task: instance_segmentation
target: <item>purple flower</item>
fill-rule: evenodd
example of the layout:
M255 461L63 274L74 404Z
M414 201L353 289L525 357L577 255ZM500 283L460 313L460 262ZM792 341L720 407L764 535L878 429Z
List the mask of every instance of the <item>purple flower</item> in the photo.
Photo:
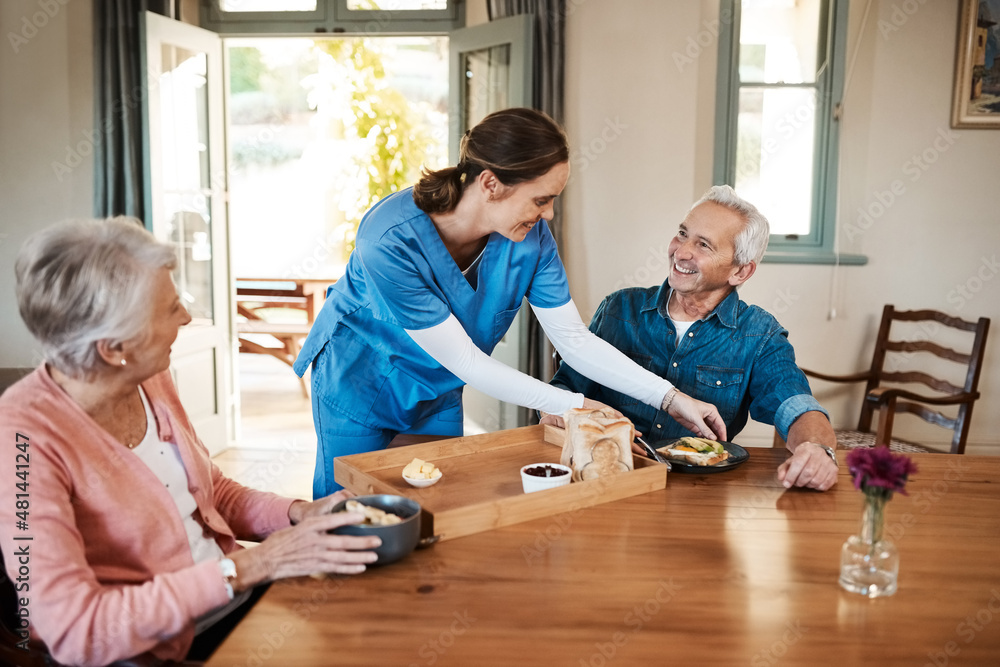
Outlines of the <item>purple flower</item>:
M870 494L882 495L888 500L895 491L907 495L904 487L909 476L917 471L917 465L907 456L894 453L887 447L878 447L853 449L847 454L846 461L856 488Z

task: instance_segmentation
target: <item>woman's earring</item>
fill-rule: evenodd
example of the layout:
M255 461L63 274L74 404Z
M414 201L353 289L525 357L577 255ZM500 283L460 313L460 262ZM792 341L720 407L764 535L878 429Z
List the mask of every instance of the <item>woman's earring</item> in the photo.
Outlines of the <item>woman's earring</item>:
M121 359L121 364L122 366L126 366L127 364L126 359L124 358Z

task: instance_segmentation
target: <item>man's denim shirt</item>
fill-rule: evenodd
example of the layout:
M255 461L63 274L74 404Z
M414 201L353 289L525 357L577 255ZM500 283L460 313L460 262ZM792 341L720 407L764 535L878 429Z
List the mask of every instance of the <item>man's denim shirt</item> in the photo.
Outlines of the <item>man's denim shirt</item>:
M623 289L610 295L600 305L589 328L643 367L668 380L684 393L715 405L727 426L727 437L732 440L744 427L750 413L756 421L775 425L782 437L787 439L788 429L799 416L808 411L818 411L829 416L811 394L807 379L795 363L794 352L784 328L767 311L741 301L735 289L705 319L692 323L682 341L677 342L675 328L667 314L668 282L659 287ZM588 379L563 363L551 383L620 409L650 441L693 435L665 413Z

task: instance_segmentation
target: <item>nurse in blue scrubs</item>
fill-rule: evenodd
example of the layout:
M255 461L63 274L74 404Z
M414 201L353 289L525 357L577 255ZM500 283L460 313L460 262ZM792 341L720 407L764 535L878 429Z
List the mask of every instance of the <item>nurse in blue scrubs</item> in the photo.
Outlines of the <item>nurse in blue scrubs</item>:
M363 217L345 276L332 287L293 367L301 377L311 364L313 412L318 441L313 497L323 497L340 488L333 478L333 458L383 448L399 433L457 436L462 434L462 389L467 384L502 401L557 414L579 407L607 407L583 396L548 385L489 357L510 326L525 296L550 341L564 359L583 374L657 408L704 437L725 439L725 427L715 407L679 393L669 382L640 367L587 329L570 297L566 275L546 220L552 218L554 202L569 178L569 151L565 133L551 118L535 110L518 108L498 111L485 118L463 137L458 165L425 174L415 186L383 198Z

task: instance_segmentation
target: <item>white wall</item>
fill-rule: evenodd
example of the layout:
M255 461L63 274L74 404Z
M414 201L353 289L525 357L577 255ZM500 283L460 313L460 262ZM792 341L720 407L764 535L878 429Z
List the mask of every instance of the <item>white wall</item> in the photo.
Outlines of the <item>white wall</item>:
M3 204L0 227L0 367L31 367L39 363L34 341L18 317L14 289L13 263L18 249L33 230L70 217L92 216L93 170L88 133L93 125L92 11L90 2L51 3L48 14L37 0L4 0L0 5L0 91L0 200ZM56 170L54 163L65 165L68 171ZM78 148L87 155L74 157Z
M865 1L851 1L850 49L858 48L843 126L843 225L856 224L858 207L868 207L898 179L904 192L861 234L841 235L843 251L868 254L868 266L846 267L764 264L741 292L744 299L773 311L789 330L801 365L834 373L862 370L870 359L872 339L884 303L903 308L935 308L970 320L984 315L1000 326L1000 286L996 258L1000 253L1000 212L996 200L996 157L1000 151L1000 130L949 131L958 3L923 3L902 22L891 0L874 0L865 32L860 31ZM566 262L574 297L586 319L606 294L626 284L655 284L666 278L665 247L689 205L711 184L718 6L715 0L652 0L611 3L570 1L567 39L567 127L574 149L574 173L566 194ZM973 416L969 453L1000 453L1000 334L994 329L981 382L982 397ZM818 396L831 410L838 427L856 421L858 396L814 385ZM745 430L740 440L754 445L769 442L773 430L757 424ZM925 171L915 172L909 159L926 151L937 160ZM959 299L955 287L966 284L978 290L970 299Z

